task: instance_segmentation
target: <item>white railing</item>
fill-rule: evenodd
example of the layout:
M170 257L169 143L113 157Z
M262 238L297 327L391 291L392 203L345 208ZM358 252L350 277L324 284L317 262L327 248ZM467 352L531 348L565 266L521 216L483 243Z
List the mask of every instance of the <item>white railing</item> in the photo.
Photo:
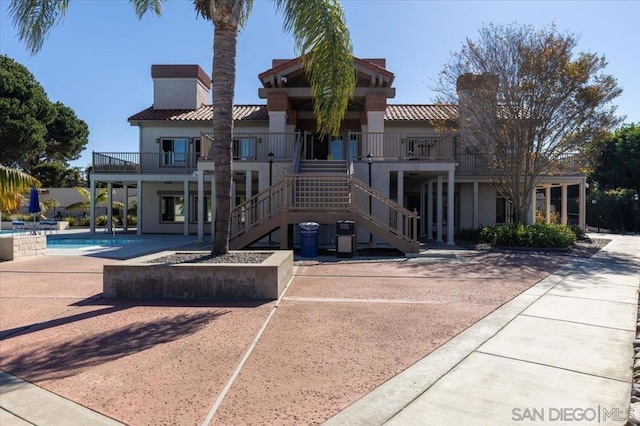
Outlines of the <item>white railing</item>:
M415 160L442 162L453 162L453 136L440 136L429 133L350 133L348 135L348 148L350 156L364 161L369 153L377 160L388 160L392 161Z
M287 175L284 180L256 195L246 202L232 209L231 216L231 239L244 235L275 216L282 210L293 211L303 211L326 212L352 210L357 211L368 220L373 222L385 232L391 233L400 240L417 246L417 213L408 210L351 176L325 176Z
M280 161L288 161L293 159L295 145L300 133L234 133L232 144L232 155L234 160L247 161L267 161L269 153L273 153L274 159ZM202 133L202 155L206 160L208 151L214 139L212 134L208 133Z

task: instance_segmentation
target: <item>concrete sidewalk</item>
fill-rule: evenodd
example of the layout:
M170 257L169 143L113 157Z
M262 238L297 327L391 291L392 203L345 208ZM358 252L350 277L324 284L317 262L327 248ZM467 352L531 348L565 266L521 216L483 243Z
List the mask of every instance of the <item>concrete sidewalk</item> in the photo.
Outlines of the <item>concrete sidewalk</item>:
M631 236L610 236L614 240L591 258L573 261L520 295L327 421L325 425L416 425L468 424L481 425L567 423L620 425L625 423L629 407L633 360L633 341L636 335L640 262L640 238Z

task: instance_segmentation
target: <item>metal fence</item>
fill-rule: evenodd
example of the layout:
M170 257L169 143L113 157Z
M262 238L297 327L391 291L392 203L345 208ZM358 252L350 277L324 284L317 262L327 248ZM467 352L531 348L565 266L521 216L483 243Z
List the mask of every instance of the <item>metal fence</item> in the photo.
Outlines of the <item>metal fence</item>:
M636 233L640 232L640 200L610 199L597 199L587 197L587 216L586 218L589 232Z

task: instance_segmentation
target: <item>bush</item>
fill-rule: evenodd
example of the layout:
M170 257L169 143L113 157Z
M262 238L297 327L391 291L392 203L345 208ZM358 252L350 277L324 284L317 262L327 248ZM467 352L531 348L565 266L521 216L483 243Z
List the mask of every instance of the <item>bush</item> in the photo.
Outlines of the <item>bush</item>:
M586 231L582 228L577 226L570 226L571 231L573 232L576 237L577 240L583 240L587 239L586 235Z
M455 240L457 240L477 243L480 242L480 236L482 228L476 228L478 229L470 228L463 228L455 232L454 236Z
M491 244L495 246L516 247L547 248L565 248L574 245L576 239L576 235L569 226L554 224L538 223L533 225L513 224L504 224L484 227L480 233L480 241Z

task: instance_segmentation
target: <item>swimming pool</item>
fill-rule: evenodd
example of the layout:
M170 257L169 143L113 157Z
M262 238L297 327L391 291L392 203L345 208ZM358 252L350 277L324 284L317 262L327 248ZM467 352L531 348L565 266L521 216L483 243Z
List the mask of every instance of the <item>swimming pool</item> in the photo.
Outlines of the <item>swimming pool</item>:
M53 238L47 237L47 248L57 248L74 249L98 246L117 246L143 242L145 241L144 239L122 238L61 238L57 237Z

